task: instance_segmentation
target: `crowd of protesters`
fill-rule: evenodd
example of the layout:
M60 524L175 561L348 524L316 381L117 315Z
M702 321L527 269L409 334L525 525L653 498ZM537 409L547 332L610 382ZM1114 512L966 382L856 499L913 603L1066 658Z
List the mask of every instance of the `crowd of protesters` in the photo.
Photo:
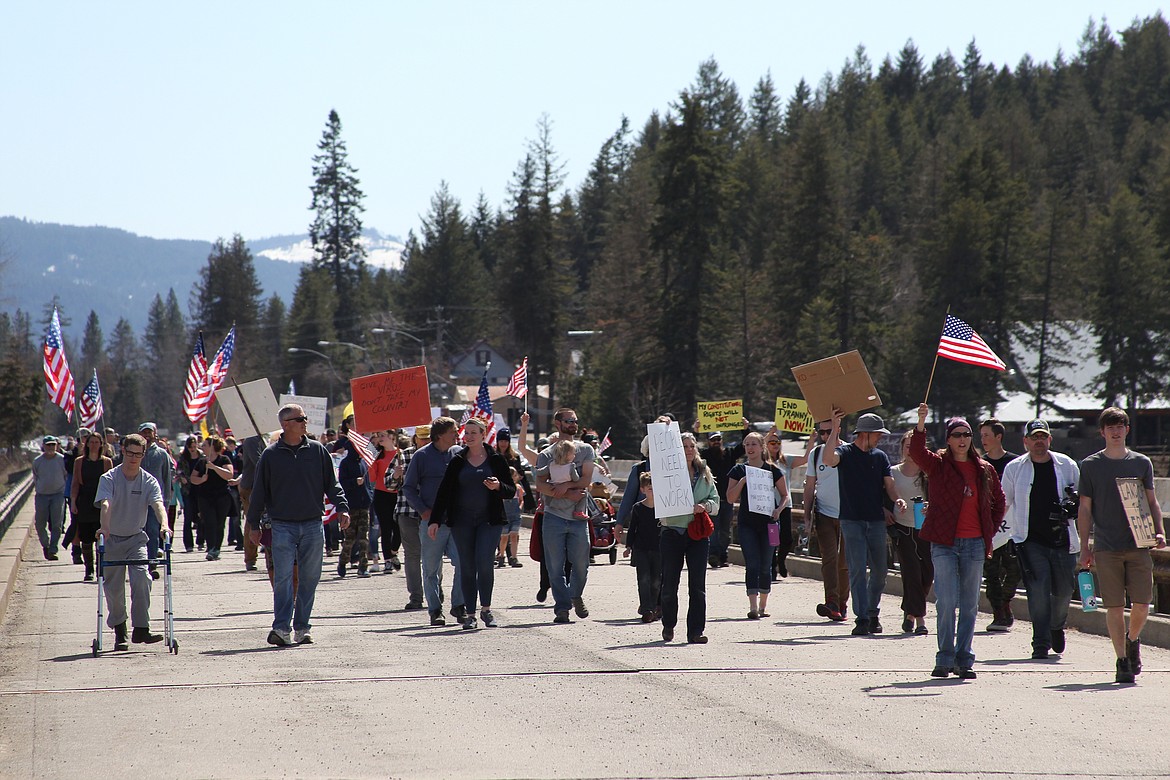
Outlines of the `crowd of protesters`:
M643 623L661 622L664 642L674 641L684 566L687 573L686 641L706 644L706 570L725 567L733 529L743 557L749 621L767 618L771 584L789 575L786 560L795 545L790 480L805 465L803 547L818 544L826 598L814 611L831 622L844 622L853 603L854 637L883 633L879 615L889 559L897 559L902 580L901 633L927 636L927 607L932 590L936 601L934 677L975 678L974 628L984 575L994 615L989 631L1010 631L1017 582L1022 578L1033 623L1033 659L1065 652L1064 632L1078 564L1095 565L1117 662L1116 681L1130 683L1141 670L1140 634L1153 599L1150 551L1135 544L1114 483L1118 477L1136 478L1147 493L1159 549L1166 542L1149 459L1126 448L1128 419L1120 408L1105 409L1098 425L1107 447L1080 463L1049 449L1051 434L1045 420L1027 423L1024 456L1003 450L1004 427L993 418L974 428L960 417L947 421L945 447L934 451L926 445L927 406L918 408L918 425L900 436L902 462L893 464L878 443L891 433L877 415L861 414L845 444L840 410L817 426L801 456L783 455L779 432L745 429L741 444L725 449L720 432L700 437L684 430L680 438L694 496L692 512L658 518L646 439L615 513L608 501L614 490L596 441L569 407L556 410L552 434L527 447L528 416L523 414L517 435L500 428L490 446L484 423L440 417L411 431L373 431L367 454L349 419L317 440L308 434L303 410L293 404L280 409L281 431L237 441L228 431L171 442L150 422L142 422L131 449L156 484L166 515L144 517L151 561L173 525L182 535L175 552L217 561L225 544L244 554L244 571L253 571L262 552L275 597L271 645L311 643L311 609L323 557L336 556L336 576L405 573L408 611L427 609L431 625L445 625L445 610L467 630L498 625L492 602L495 569L520 567L520 511L536 513L530 556L540 562L540 603L552 592L555 624L588 617L585 596L594 526L614 515L635 573L630 599ZM86 581L95 579L94 545L101 522L97 499L102 476L123 464L126 439L115 431L81 429L63 441L46 435L34 466L36 529L46 560L56 560L58 546L70 550ZM772 506L749 505L747 483L755 472L772 485ZM455 567L448 604L443 582L443 557Z

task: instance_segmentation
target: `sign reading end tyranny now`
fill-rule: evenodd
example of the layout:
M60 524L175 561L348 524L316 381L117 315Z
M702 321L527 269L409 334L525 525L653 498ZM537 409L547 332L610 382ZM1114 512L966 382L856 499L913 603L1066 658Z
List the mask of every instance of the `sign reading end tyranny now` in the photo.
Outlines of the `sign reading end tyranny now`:
M354 424L359 433L412 426L429 423L431 419L428 378L425 366L418 366L350 379L355 419Z

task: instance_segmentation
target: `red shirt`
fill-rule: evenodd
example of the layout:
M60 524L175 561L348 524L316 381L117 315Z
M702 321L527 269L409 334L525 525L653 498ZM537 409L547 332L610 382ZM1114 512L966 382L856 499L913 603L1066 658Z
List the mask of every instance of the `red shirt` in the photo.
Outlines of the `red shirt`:
M389 465L397 454L397 450L384 450L381 457L377 458L371 465L369 469L369 473L370 479L376 489L385 492L394 492L386 490L384 479Z
M975 462L969 459L965 461L955 461L964 481L963 497L956 528L956 538L979 538L983 536L979 515L978 498L978 483L979 471Z

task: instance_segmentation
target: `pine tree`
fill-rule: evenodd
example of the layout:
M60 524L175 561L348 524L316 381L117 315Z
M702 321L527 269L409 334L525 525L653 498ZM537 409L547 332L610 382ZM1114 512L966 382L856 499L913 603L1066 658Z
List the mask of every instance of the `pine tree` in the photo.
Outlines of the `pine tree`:
M295 380L298 393L306 395L326 396L331 374L329 364L311 353L288 353L289 348L320 350L317 342L338 340L333 325L337 307L337 300L333 281L326 269L306 265L301 271L288 318L285 353L287 361L283 375ZM334 377L334 389L336 394L338 380ZM331 404L336 405L336 399L330 399Z
M181 400L191 356L191 342L187 325L174 290L170 288L165 303L161 295L156 295L150 307L147 324L142 339L143 367L149 390L145 395L156 407L146 410L158 425L174 430L184 429L189 423L182 411Z
M149 411L152 418L167 400L155 395L149 389L148 379L141 369L142 355L131 325L127 319L120 318L110 338L109 355L111 369L108 379L101 380L105 413L105 424L124 432L137 431L137 425L146 419L144 404L144 398L148 396L151 407ZM181 393L175 399L175 406L181 406Z
M107 362L105 351L104 337L97 313L91 309L87 319L81 347L81 360L78 366L77 376L88 376L93 369L99 370L99 375L104 373Z
M356 169L349 161L345 142L341 138L341 124L337 111L331 110L321 140L318 144L319 153L313 157L313 178L311 210L316 213L310 228L310 237L314 250L314 267L327 271L333 283L338 306L334 326L341 340L359 342L362 335L364 307L352 308L361 301L358 297L364 276L366 251L361 241L363 202L364 195L360 189Z
M241 236L236 233L228 243L221 238L216 240L191 294L191 320L194 331L202 330L206 338L213 342L226 336L232 326L236 326L236 351L233 358L232 371L235 376L246 376L251 368L255 351L255 337L257 317L262 293L250 250ZM207 343L208 360L218 347L218 343Z

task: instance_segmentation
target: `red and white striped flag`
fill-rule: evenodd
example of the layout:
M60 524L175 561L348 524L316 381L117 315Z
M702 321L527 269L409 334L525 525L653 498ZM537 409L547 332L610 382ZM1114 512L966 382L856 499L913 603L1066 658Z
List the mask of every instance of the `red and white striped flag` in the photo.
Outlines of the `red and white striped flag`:
M606 451L613 444L610 438L610 434L613 428L609 428L606 433L599 443L597 450L598 456Z
M104 414L104 409L96 369L94 369L93 376L78 398L77 403L79 422L81 426L88 427L94 426Z
M197 391L202 387L207 375L207 363L205 355L203 333L199 331L192 359L186 379L183 398L184 410L189 419L194 422L201 418L192 416L195 408L194 403Z
M71 418L73 414L75 401L75 384L66 358L60 324L58 311L55 307L46 335L43 350L43 367L47 390L50 400Z
M348 439L354 446L359 456L365 463L368 468L372 466L375 460L375 449L371 440L351 428L347 431L346 435Z
M189 402L185 402L185 412L189 420L196 422L205 418L211 406L215 393L226 379L234 351L235 337L235 327L233 326L210 364L206 364L205 374L202 382L195 390ZM197 352L188 375L188 382L190 382L192 373L196 371L196 362L199 358L202 348L202 333L197 346Z
M483 421L486 426L485 442L490 446L494 446L497 432L487 381L487 373L490 366L490 361L485 370L475 401L470 410L465 413L460 423L459 437L462 441L464 427L469 419L475 417Z
M510 380L505 391L508 395L518 398L525 397L528 391L527 382L527 356L525 356L521 366L517 368Z
M939 357L944 357L955 361L997 370L1006 370L1006 365L968 324L954 316L947 314L937 353Z

